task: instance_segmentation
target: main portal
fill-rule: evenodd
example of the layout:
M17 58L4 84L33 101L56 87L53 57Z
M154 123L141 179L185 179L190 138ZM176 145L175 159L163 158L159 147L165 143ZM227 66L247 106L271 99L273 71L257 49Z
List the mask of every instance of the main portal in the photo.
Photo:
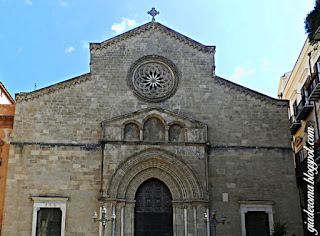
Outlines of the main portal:
M135 200L136 198L135 213L135 219L134 223L135 227L135 236L173 236L172 201L172 197L170 192L168 188L164 183L157 179L151 178L141 184L136 193Z

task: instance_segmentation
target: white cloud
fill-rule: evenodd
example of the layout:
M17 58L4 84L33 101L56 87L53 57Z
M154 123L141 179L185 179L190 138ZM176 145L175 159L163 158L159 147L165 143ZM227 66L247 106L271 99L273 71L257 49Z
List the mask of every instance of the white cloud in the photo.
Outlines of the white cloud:
M245 71L245 74L249 75L255 72L255 69L250 69L252 70Z
M65 53L71 53L76 50L75 49L73 46L68 47L66 50L65 48Z
M60 6L63 7L64 7L68 6L68 2L60 0L59 3L60 1Z
M127 18L122 18L122 22L120 23L114 23L111 28L111 30L115 31L118 35L119 34L127 30L132 28L137 24L135 20L131 20Z
M255 69L247 70L245 70L245 69L241 67L237 67L234 74L232 74L230 78L233 79L238 79L242 77L244 75L249 75L255 72Z
M82 44L82 48L87 49L89 48L89 44L88 41L83 40L82 42L81 40Z
M31 0L25 0L25 4L32 6L33 4Z
M271 64L267 61L266 60L263 64L262 69L264 71L268 71L269 69L269 65Z

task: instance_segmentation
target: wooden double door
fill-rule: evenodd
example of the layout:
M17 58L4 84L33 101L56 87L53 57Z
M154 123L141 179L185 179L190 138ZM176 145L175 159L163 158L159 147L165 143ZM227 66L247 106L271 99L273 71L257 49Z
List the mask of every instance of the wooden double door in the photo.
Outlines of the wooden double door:
M136 193L135 217L134 220L135 236L173 236L173 224L172 197L170 192L168 188L164 183L157 179L153 178L144 182L138 189Z

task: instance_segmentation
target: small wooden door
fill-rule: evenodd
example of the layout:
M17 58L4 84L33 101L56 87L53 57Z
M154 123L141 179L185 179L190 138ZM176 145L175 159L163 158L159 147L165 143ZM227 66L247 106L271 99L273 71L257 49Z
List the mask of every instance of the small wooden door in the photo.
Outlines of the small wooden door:
M135 236L173 236L172 207L172 197L170 192L166 185L158 179L153 178L144 182L138 189L136 193L135 217L134 221L135 229Z
M246 236L270 236L268 214L262 211L250 211L245 214L246 234Z

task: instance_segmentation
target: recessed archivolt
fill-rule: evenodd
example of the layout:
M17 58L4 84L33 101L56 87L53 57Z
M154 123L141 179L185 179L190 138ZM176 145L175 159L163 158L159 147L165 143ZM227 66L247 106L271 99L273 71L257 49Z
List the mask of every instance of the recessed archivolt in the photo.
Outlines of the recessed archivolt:
M168 175L166 172L156 168L151 168L142 171L132 179L128 185L127 189L120 195L125 194L125 199L132 200L136 197L135 196L137 190L142 183L151 178L155 178L160 180L166 184L166 185L169 189L174 200L175 199L181 199L181 196L186 196L187 193L186 193L185 189L181 189L179 188L180 184L175 181L173 177L173 176Z
M150 178L157 178L165 183L166 183L172 194L174 200L203 200L203 192L197 178L189 166L178 157L168 152L158 149L148 149L144 151L134 155L129 158L123 163L119 167L111 179L108 190L109 197L115 199L122 199L133 200L134 198L135 192L140 185L146 180Z
M160 179L164 182L176 182L175 186L168 186L173 195L179 199L192 199L192 188L189 183L185 180L187 176L181 176L178 169L173 166L167 165L169 164L162 161L153 158L133 167L127 174L125 178L121 180L118 190L118 197L122 198L126 198L128 188L130 184L139 185L133 181L137 180L137 175L144 177L140 184L144 181L148 179L148 176L145 177L143 174L146 170L150 171L151 170L155 171L154 175L161 173L161 176L167 176L166 180ZM173 194L173 192L177 192L177 188L181 190L182 194ZM149 176L150 178L155 176ZM134 199L134 196L130 199ZM148 173L151 174L153 173Z

